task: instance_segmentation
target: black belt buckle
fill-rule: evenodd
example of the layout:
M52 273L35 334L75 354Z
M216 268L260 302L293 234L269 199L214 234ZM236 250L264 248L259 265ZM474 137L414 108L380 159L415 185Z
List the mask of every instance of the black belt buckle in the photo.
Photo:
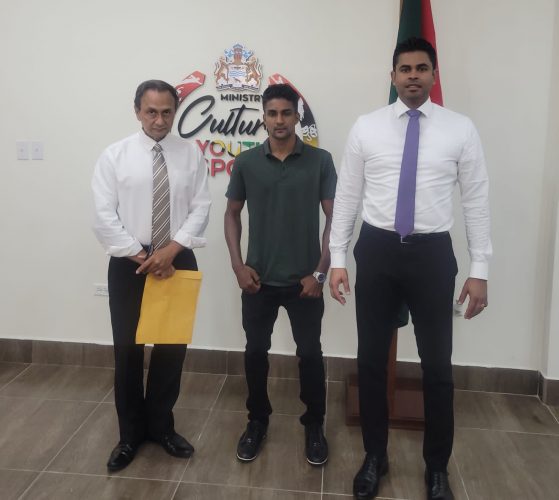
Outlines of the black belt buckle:
M400 243L403 244L409 244L412 243L408 241L404 241L406 237L410 235L405 235L407 236L400 236Z

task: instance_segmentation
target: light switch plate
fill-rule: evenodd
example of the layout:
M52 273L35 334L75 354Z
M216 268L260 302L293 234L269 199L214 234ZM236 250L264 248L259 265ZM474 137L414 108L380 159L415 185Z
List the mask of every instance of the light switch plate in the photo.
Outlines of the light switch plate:
M16 144L16 155L18 160L29 160L29 142L25 141L17 141Z
M44 147L43 142L35 141L34 140L31 144L31 156L33 160L43 160L44 158Z

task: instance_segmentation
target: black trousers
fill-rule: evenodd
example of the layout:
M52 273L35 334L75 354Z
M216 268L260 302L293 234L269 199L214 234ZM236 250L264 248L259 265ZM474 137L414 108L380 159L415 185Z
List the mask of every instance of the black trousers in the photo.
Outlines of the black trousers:
M409 306L423 373L423 386L425 413L425 429L423 454L427 467L434 471L445 471L452 450L454 427L453 411L452 346L452 316L454 287L457 268L449 233L435 233L428 235L412 235L402 242L398 234L364 224L354 250L357 267L355 290L358 334L358 368L360 412L364 446L367 453L383 456L386 452L388 435L387 370L388 353L400 306L404 301Z
M112 257L109 262L108 277L109 301L114 343L115 367L115 400L119 423L120 439L125 442L139 444L146 438L157 440L163 435L174 431L174 422L172 410L179 394L182 368L186 352L186 345L155 345L152 351L145 393L143 379L144 345L135 345L135 339L145 281L145 276L135 274L138 265L127 258L118 258ZM177 270L197 270L197 264L192 250L186 249L175 257L173 264Z
M291 324L293 337L297 346L296 354L299 358L300 398L307 408L306 412L299 419L304 426L313 423L323 424L326 404L325 374L320 339L322 318L324 311L324 301L322 295L318 298L301 298L299 295L302 289L301 285L282 287L271 286L263 284L257 294L242 293L242 320L247 340L245 355L245 370L248 389L247 407L249 420L257 420L267 425L272 410L267 391L267 381L269 368L268 351L271 346L271 337L280 305L286 309Z

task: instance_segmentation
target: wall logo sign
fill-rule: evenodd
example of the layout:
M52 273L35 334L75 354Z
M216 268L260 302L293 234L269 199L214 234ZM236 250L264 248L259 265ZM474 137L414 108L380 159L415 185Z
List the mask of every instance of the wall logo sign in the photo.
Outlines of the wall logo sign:
M241 152L259 145L268 137L262 120L261 85L264 74L260 63L253 50L237 42L215 61L212 71L214 78L206 78L206 74L200 71L195 71L186 76L176 87L180 104L176 120L177 132L181 137L195 141L207 160L211 177L225 172L229 175L236 156ZM281 74L275 73L268 76L268 85L284 83L290 85L299 95L298 111L301 119L297 132L304 142L313 146L318 146L318 132L312 112L306 100L292 83ZM204 95L203 91L207 80L213 80L214 88L209 87Z
M214 73L216 84L216 90L220 91L233 90L245 90L254 92L258 92L262 76L261 66L257 59L254 55L253 51L246 49L243 45L237 44L230 49L224 51L225 56L221 56L215 65L215 69Z

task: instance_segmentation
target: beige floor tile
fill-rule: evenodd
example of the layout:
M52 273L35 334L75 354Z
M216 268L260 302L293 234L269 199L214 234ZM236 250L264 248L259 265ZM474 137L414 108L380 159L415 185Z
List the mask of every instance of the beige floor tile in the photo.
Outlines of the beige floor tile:
M24 370L29 366L27 363L18 363L0 362L0 389L10 382Z
M36 399L0 397L0 468L12 468L38 470L42 470L58 452L95 407L95 403L65 401L47 401Z
M549 407L554 416L558 421L559 419L559 406L551 406Z
M58 365L32 365L22 375L0 391L0 396L31 397L36 398L81 401L102 401L113 386L114 370L109 368L68 366Z
M225 375L208 374L204 374L189 372L183 372L181 380L181 389L175 408L204 409L210 409L214 404L223 385L225 379Z
M507 432L469 429L458 429L455 438L454 455L462 476L470 499L483 500L549 500L558 497L558 477L559 437Z
M525 432L559 434L559 424L536 396L530 396L462 391L455 391L455 427L460 427Z
M239 411L246 411L245 403L247 396L247 389L245 377L241 375L237 376L228 375L214 407L216 410Z
M73 473L107 475L106 463L111 451L118 441L118 428L116 412L114 405L104 403L95 412L88 421L61 452L49 467L49 471ZM169 456L160 446L154 443L145 443L140 448L133 462L126 468L111 475L126 477L179 481L186 466L186 460ZM208 411L198 410L174 409L175 427L178 432L183 435L197 448L197 441L208 415Z
M187 468L182 481L190 483L224 484L234 486L248 486L275 489L314 492L320 492L321 482L321 468L314 468L307 464L304 453L304 430L297 417L274 414L271 418L267 438L258 457L252 463L241 463L236 458L236 448L238 440L246 425L246 417L243 413L219 411L213 411L211 416L200 440L197 453Z
M298 416L305 412L305 407L299 399L299 381L295 379L283 379L270 377L268 380L268 394L274 413L278 414ZM247 391L246 382L244 376L228 376L215 406L217 410L237 411L246 412L246 403Z
M223 485L194 484L186 483L182 483L179 488L173 500L230 500L234 499L251 500L321 500L320 493L315 493L295 492L283 490L276 490L257 488L227 486Z
M121 499L148 500L170 500L177 486L175 482L169 482L120 478L52 473L44 473L30 489L22 499L27 500L111 500Z
M14 500L18 499L31 483L34 478L38 476L38 472L25 471L5 470L0 469L0 486L1 498L4 500Z

